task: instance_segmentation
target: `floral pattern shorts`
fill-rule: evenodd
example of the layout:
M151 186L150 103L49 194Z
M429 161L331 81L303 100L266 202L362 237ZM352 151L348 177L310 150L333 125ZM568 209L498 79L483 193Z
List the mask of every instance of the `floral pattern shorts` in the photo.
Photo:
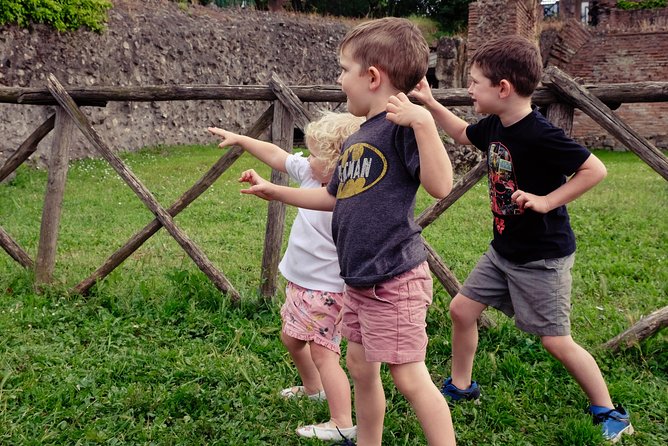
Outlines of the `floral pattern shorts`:
M281 315L283 323L282 331L289 336L305 341L314 342L340 355L340 344L341 340L340 323L335 323L343 306L343 293L331 292L307 289L288 281L286 288L286 300L281 309Z

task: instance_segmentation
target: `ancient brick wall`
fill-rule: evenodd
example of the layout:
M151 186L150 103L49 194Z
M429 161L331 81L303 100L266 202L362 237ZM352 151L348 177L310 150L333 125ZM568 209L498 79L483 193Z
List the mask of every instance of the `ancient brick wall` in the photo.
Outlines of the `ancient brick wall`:
M520 35L532 39L538 39L538 25L542 17L542 8L537 0L512 0L501 2L494 0L479 0L469 5L469 21L466 50L469 57L485 41L491 38L507 35Z
M615 83L649 81L668 81L668 8L636 11L615 10L616 0L599 1L599 22L597 27L584 26L579 19L580 0L563 1L563 11L566 18L555 25L545 26L541 38L541 51L545 63L557 66L583 83ZM532 37L538 25L531 20L532 2L525 1L495 2L487 0L480 0L470 5L468 45L468 55L485 39L500 34L516 34ZM633 128L660 148L668 149L668 103L622 104L615 112ZM622 145L584 114L576 112L572 136L589 147L603 147L615 149L625 149Z
M649 81L668 81L668 31L658 32L630 32L621 30L615 33L609 32L597 32L586 45L582 46L564 69L572 76L582 79L585 83L611 83ZM641 103L637 104L624 104L614 112L623 119L634 129L661 148L668 149L668 103ZM578 113L574 123L573 135L588 145L622 149L622 145L616 141L589 118Z

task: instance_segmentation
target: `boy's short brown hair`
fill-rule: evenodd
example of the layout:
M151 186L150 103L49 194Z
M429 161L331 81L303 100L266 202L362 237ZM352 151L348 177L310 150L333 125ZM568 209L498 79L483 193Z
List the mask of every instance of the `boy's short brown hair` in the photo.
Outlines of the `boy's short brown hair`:
M373 66L385 72L388 76L394 87L405 93L410 92L427 73L429 57L429 48L419 28L407 19L392 17L388 17L362 23L348 32L339 46L339 51L347 50L354 61L362 66L363 71Z
M475 51L470 62L477 65L485 76L491 81L493 86L499 85L500 81L504 79L511 83L519 95L525 97L530 97L540 81L542 74L542 61L539 49L536 44L523 37L515 35L496 38L485 43Z

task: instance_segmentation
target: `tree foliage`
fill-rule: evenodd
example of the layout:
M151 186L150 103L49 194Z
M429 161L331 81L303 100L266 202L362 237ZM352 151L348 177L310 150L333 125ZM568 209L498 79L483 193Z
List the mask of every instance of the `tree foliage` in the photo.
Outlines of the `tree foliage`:
M460 31L465 28L468 20L468 5L474 0L259 0L243 2L239 0L198 0L202 4L214 3L220 6L237 6L242 3L252 5L261 10L270 10L274 11L281 8L299 12L359 18L365 17L374 18L389 16L405 17L414 16L426 17L438 23L441 31L447 33L452 33Z
M0 25L9 24L17 24L23 27L28 26L31 22L48 24L60 31L75 30L85 26L94 31L101 31L106 23L108 10L113 6L109 0L0 0Z

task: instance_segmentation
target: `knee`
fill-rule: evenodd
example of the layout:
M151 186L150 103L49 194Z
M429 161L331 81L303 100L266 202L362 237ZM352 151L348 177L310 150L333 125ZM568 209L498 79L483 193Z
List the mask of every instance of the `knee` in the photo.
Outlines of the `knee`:
M310 345L311 358L318 369L325 366L333 367L339 364L340 356L335 352L325 347L312 342Z
M562 357L567 354L570 348L575 345L570 336L541 336L541 342L544 348L553 356L558 359Z
M404 397L409 398L414 393L416 386L416 381L407 376L403 373L398 372L394 369L391 368L391 374L395 385L397 389Z
M471 323L475 323L479 314L475 314L473 307L469 305L470 299L467 298L460 294L457 294L452 300L449 307L450 315L453 324L462 325L466 325Z
M346 367L350 375L351 379L358 381L363 375L363 369L362 364L359 359L350 354L346 355Z

